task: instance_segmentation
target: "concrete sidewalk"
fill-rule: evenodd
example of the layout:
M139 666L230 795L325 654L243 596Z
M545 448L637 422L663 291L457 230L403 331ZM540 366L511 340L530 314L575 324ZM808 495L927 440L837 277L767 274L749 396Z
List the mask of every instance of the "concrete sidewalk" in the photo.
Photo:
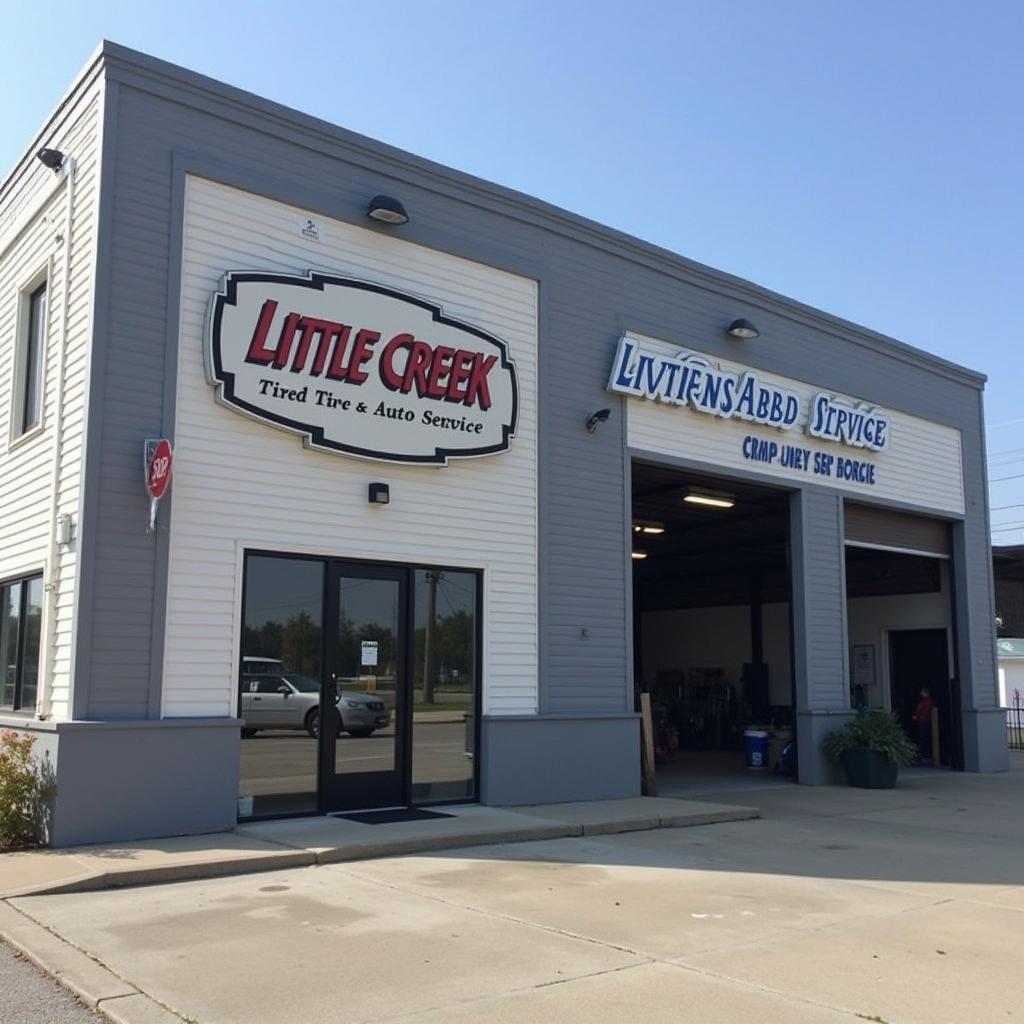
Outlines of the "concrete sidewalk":
M531 1024L615 1024L635 1018L649 1024L861 1024L865 1021L935 1024L1019 1020L1019 940L1024 931L1024 885L1019 852L1024 841L1024 760L1017 758L1014 771L1000 777L909 771L895 791L861 791L838 787L774 787L755 794L768 816L695 829L612 830L654 820L645 801L628 814L597 805L509 812L543 827L572 828L570 836L231 877L0 901L0 935L119 1024ZM277 834L307 853L334 851L331 821L274 823L308 831ZM463 808L480 829L493 809ZM29 1002L18 1021L35 1019Z
M52 850L34 850L0 855L0 900L18 896L76 892L220 876L484 845L691 826L756 818L760 812L752 807L663 798L637 798L620 800L548 805L508 809L469 804L435 809L451 817L370 825L334 816L302 818L241 825L231 832Z

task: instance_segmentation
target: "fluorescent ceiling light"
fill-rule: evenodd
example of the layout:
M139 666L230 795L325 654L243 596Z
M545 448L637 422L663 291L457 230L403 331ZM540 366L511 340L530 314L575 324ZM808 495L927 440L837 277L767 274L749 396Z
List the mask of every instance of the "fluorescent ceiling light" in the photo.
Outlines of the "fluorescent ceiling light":
M733 495L723 492L719 492L694 488L689 488L684 500L685 502L718 508L732 508L735 504L735 499Z
M633 526L633 533L653 535L659 535L665 533L666 529L664 523L652 521L636 521Z
M648 557L647 552L639 550L632 550L632 560L643 560Z

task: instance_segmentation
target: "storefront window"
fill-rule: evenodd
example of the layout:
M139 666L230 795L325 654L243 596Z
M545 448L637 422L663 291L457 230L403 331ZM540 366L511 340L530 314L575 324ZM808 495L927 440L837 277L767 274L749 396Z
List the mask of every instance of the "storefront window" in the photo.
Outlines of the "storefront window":
M17 672L19 626L20 622L21 592L22 585L19 580L0 588L0 623L2 627L0 634L0 670L2 670L3 687L0 693L0 707L10 709L14 707Z
M415 598L412 749L412 793L414 803L473 798L476 715L474 703L478 670L477 573L443 570L419 569L415 571Z
M0 710L34 710L37 695L41 637L42 602L43 588L41 575L0 585Z
M243 721L239 801L239 817L244 817L297 812L316 809L320 686L322 667L322 613L325 569L322 561L270 556L248 556L246 567L242 661L240 677L239 714Z

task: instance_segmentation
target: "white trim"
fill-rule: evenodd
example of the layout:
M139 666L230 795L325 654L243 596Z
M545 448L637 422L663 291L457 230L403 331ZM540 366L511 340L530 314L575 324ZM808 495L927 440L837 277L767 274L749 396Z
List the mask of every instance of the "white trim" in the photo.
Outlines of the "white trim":
M49 356L53 306L52 286L54 260L52 254L47 256L43 265L37 267L33 273L25 277L17 289L15 319L15 340L12 363L11 395L8 446L10 450L45 432L46 416L47 365ZM30 303L32 296L42 285L46 285L46 307L39 367L39 421L24 431L18 429L24 418L26 395L24 376L29 343Z
M844 540L844 546L918 556L947 561L950 559L950 555L930 551L859 541Z

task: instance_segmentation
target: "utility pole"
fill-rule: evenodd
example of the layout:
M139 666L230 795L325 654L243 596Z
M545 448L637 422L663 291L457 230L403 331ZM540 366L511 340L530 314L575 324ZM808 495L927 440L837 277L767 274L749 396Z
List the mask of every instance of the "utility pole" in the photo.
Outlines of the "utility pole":
M426 571L426 578L428 585L427 615L425 624L424 643L422 699L424 704L434 704L434 676L433 669L437 604L437 591L441 576L440 572Z

